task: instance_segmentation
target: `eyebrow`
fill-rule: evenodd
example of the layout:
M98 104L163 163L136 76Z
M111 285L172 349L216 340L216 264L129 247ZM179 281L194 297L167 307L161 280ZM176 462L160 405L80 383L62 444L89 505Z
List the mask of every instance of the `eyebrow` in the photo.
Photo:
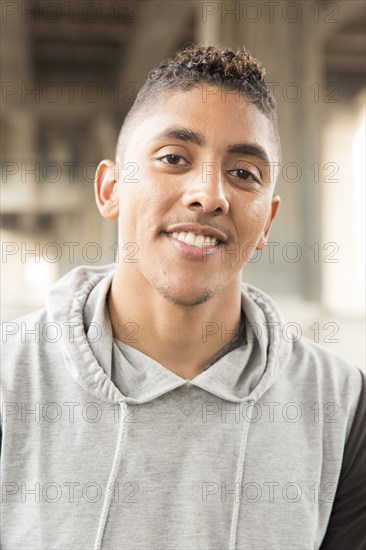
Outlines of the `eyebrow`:
M264 148L256 144L250 143L240 143L231 145L227 149L227 153L237 154L241 154L255 157L267 164L269 164L269 158Z
M174 139L186 142L192 142L202 147L205 143L205 140L202 134L186 128L180 127L169 127L159 134L153 138L155 140L159 140Z
M199 132L193 131L193 130L181 127L169 127L152 139L155 141L163 141L170 139L193 143L200 146L205 145L205 140L203 135ZM227 152L231 154L241 154L255 157L269 164L269 158L264 148L254 143L238 143L227 146Z

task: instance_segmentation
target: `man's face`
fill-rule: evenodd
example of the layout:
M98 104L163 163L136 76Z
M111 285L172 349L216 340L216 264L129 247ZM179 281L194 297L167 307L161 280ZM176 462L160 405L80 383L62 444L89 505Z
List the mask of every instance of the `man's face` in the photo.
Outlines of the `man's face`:
M262 249L272 220L277 212L279 198L273 199L274 175L269 162L277 161L274 133L271 121L253 105L237 94L223 92L219 89L209 95L203 95L201 87L185 92L180 91L164 93L157 102L155 110L146 116L129 134L123 158L119 158L119 240L122 259L134 249L122 247L128 243L136 243L134 257L139 262L127 264L143 284L149 284L172 303L190 306L205 302L229 285L236 285L241 276L241 271L257 247ZM195 239L198 233L206 235ZM218 236L219 244L212 241Z

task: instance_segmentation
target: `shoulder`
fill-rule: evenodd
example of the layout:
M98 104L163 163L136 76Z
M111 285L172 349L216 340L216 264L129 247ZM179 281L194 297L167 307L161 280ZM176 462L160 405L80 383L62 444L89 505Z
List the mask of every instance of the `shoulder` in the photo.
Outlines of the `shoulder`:
M45 357L52 351L56 351L56 346L50 344L57 344L59 337L57 336L58 330L54 323L50 322L47 312L44 307L28 314L10 321L3 322L1 325L1 376L4 384L4 379L12 380L19 376L19 371L31 370L36 368L42 360Z
M303 336L302 338L293 343L293 351L289 366L292 383L301 385L308 396L328 412L339 411L339 415L346 421L346 435L349 432L357 410L361 402L365 384L365 376L361 369L341 355Z
M311 340L306 337L302 336L293 342L292 364L294 368L310 370L315 383L320 381L329 386L346 389L344 385L349 384L358 388L361 392L362 381L364 376L360 368L343 356L324 346Z
M40 339L39 336L47 323L48 319L47 313L45 308L41 308L28 314L6 322L1 323L1 334L2 352L5 353L15 345L29 343L33 340L36 341ZM33 334L33 338L29 337Z

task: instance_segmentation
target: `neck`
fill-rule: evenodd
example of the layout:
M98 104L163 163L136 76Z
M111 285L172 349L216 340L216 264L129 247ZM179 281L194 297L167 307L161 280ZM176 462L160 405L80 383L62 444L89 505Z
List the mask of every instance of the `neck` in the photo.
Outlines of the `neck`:
M117 267L108 297L108 306L114 337L139 350L184 379L191 379L198 375L228 342L232 340L239 329L241 310L240 278L235 279L205 302L195 306L177 305L164 298L145 278L130 275Z

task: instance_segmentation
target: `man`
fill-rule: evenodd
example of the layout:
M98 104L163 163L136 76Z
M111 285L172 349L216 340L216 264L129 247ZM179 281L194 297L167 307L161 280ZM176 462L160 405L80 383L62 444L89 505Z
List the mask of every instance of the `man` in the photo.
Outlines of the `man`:
M2 548L82 549L86 548L141 549L360 549L365 545L362 510L362 375L357 367L309 340L289 335L274 302L263 291L242 282L242 270L256 249L264 248L281 199L274 193L280 153L274 100L266 85L262 67L245 51L190 45L150 73L121 129L115 162L103 160L98 167L95 182L97 206L105 219L118 220L119 254L115 265L95 268L81 267L70 272L50 290L45 309L6 325L3 363ZM40 337L28 337L32 328Z

